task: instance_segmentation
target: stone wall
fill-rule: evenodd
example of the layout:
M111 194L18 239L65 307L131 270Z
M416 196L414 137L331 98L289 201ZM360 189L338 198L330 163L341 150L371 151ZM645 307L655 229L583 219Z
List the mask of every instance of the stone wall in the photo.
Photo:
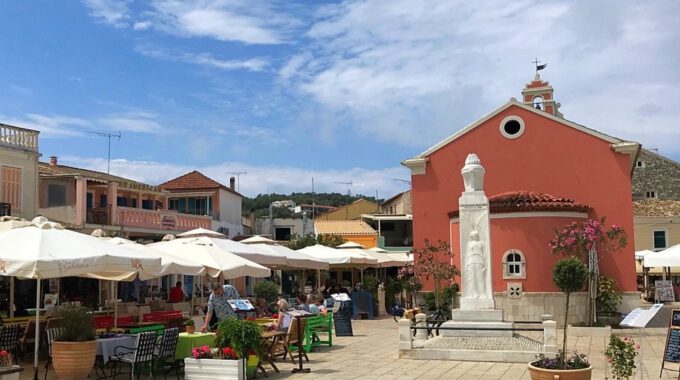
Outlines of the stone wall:
M632 178L633 192L633 199L636 200L646 199L647 192L651 191L655 192L656 199L669 200L680 200L680 163L674 161L649 151L642 149L635 164Z

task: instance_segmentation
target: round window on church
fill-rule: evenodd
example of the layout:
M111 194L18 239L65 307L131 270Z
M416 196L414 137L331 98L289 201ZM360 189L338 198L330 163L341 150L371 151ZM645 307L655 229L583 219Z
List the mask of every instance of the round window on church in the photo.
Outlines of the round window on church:
M524 132L525 128L524 121L519 117L514 115L506 117L501 121L500 126L500 131L503 136L509 139L515 139L521 136Z

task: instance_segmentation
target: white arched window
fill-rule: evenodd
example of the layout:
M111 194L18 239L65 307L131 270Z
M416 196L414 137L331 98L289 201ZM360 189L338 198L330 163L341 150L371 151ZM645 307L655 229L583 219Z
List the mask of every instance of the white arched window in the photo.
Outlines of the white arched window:
M516 249L511 249L504 253L502 262L503 266L503 279L522 279L526 278L526 271L525 269L526 265L525 258L522 252Z

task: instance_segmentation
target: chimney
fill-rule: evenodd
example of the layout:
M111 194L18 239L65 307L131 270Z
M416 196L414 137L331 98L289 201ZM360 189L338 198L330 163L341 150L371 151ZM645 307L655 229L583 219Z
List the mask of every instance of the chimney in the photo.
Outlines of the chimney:
M50 166L57 166L58 164L58 157L56 156L50 156Z
M235 181L236 181L235 177L231 176L229 181L230 185L229 184L230 189L235 191Z

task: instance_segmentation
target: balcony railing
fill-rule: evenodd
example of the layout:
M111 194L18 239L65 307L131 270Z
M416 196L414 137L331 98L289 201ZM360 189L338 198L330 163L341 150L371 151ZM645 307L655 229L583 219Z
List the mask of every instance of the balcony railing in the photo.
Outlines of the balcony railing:
M118 221L117 225L121 225L125 227L133 227L163 230L176 230L185 231L198 228L210 229L212 217L206 216L197 216L186 214L182 214L167 210L150 210L122 207L118 207Z
M32 130L16 127L4 124L0 124L0 145L38 152L38 138L39 132Z

